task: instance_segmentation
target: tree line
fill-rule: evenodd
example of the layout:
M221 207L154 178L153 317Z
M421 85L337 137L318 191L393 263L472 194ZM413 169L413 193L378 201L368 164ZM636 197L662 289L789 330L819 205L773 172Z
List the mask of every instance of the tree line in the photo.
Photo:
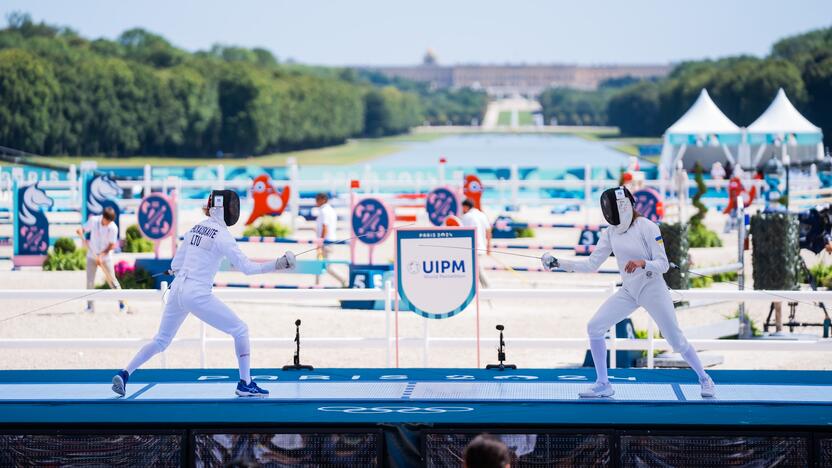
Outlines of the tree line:
M601 126L608 125L607 109L610 98L624 87L640 81L631 77L609 79L601 82L597 90L580 90L568 88L548 88L539 96L544 120L547 124Z
M826 28L779 40L774 44L770 54L763 58L748 56L729 57L716 60L691 61L678 64L666 78L625 83L609 83L595 91L582 91L558 89L547 90L541 97L544 117L556 116L562 124L611 125L619 127L622 134L636 136L659 136L691 106L702 88L706 88L715 102L730 119L740 126L748 126L767 108L779 88L783 88L796 108L824 131L826 145L832 143L832 28Z
M434 112L431 93L420 94L390 83L378 84L351 70L315 67L280 62L269 50L216 45L207 51L191 53L175 47L162 37L142 29L127 30L115 40L86 39L70 29L34 22L26 14L11 14L6 29L0 30L0 143L37 154L98 155L123 156L144 154L189 156L206 155L252 155L338 144L358 136L376 137L401 133L430 119ZM451 110L456 99L443 107Z
M391 77L376 71L368 70L358 70L356 79L364 80L377 86L393 86L402 91L418 95L423 107L424 123L431 125L480 125L488 104L488 96L484 91L467 88L455 89L433 89L429 83L408 80L397 77Z

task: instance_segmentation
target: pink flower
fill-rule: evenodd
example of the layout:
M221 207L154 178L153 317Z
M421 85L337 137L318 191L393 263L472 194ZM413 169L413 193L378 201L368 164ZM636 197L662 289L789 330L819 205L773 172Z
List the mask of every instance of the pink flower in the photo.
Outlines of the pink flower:
M117 263L114 267L115 272L117 277L125 276L125 274L133 272L135 268L132 264L125 260L121 260L121 261Z

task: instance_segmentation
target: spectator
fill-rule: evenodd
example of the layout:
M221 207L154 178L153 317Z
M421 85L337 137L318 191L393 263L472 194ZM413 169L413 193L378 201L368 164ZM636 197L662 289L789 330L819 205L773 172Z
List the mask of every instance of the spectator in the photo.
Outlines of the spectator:
M505 444L495 437L487 434L481 434L474 438L463 451L463 468L510 468L510 453Z
M734 168L730 161L726 161L726 163L722 166L724 166L724 170L726 174L726 177L730 179L730 178L734 176Z
M95 279L98 268L102 270L105 280L111 289L122 289L116 277L111 253L115 248L118 241L118 227L115 221L115 210L111 207L105 207L101 215L89 217L87 223L76 231L87 249L86 274L86 289L93 289L95 285ZM119 310L123 312L132 312L126 305L124 301L119 301ZM85 312L94 312L94 301L88 301ZM90 234L89 242L86 239L85 232Z
M316 204L319 210L316 220L316 235L320 243L319 254L319 259L326 261L332 256L332 246L325 244L337 241L336 229L337 225L337 215L334 209L329 203L329 198L327 194L322 192L316 195ZM327 273L337 280L343 288L347 285L344 279L331 268L327 263L326 268ZM320 283L320 274L316 278L316 285Z
M461 220L464 227L475 227L476 249L485 249L485 253L490 255L492 233L490 223L486 215L481 211L475 207L472 199L466 198L462 203L462 209L463 215ZM488 287L489 283L487 279L483 273L482 262L479 262L479 275L480 282L483 287ZM482 254L484 250L478 250L478 254Z
M713 163L710 173L713 180L717 180L722 181L726 176L726 170L719 161Z

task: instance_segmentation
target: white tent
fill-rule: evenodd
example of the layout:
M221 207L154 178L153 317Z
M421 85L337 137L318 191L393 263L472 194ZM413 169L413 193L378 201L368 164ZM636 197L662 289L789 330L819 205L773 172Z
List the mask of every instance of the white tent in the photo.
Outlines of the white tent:
M702 89L697 99L687 112L665 131L662 153L659 165L660 174L669 175L679 161L683 159L685 153L689 146L701 147L706 146L719 147L730 162L735 165L736 159L727 146L741 146L743 133L741 129L728 118L715 104L706 90Z
M822 132L820 128L811 123L795 108L781 88L765 112L747 127L747 134L746 143L750 154L750 145L759 145L759 146L751 165L756 166L760 162L766 147L771 145L780 146L781 150L781 159L785 159L788 145L795 146L814 146L816 150L813 156L817 159L823 159Z

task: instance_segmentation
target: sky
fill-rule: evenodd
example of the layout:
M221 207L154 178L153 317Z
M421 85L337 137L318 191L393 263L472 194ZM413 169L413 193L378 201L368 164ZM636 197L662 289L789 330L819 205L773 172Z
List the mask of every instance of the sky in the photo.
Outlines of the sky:
M786 36L832 25L832 3L828 0L589 0L575 1L499 0L351 0L347 1L285 0L151 0L133 1L75 0L3 0L0 4L0 22L5 26L9 12L29 12L35 20L70 27L88 38L115 38L126 29L141 27L164 36L176 46L192 51L208 49L213 43L267 48L281 60L291 59L304 63L324 65L403 65L419 63L428 47L434 50L441 64L478 63L553 63L606 64L671 63L689 59L713 58L739 54L766 55L775 41Z

